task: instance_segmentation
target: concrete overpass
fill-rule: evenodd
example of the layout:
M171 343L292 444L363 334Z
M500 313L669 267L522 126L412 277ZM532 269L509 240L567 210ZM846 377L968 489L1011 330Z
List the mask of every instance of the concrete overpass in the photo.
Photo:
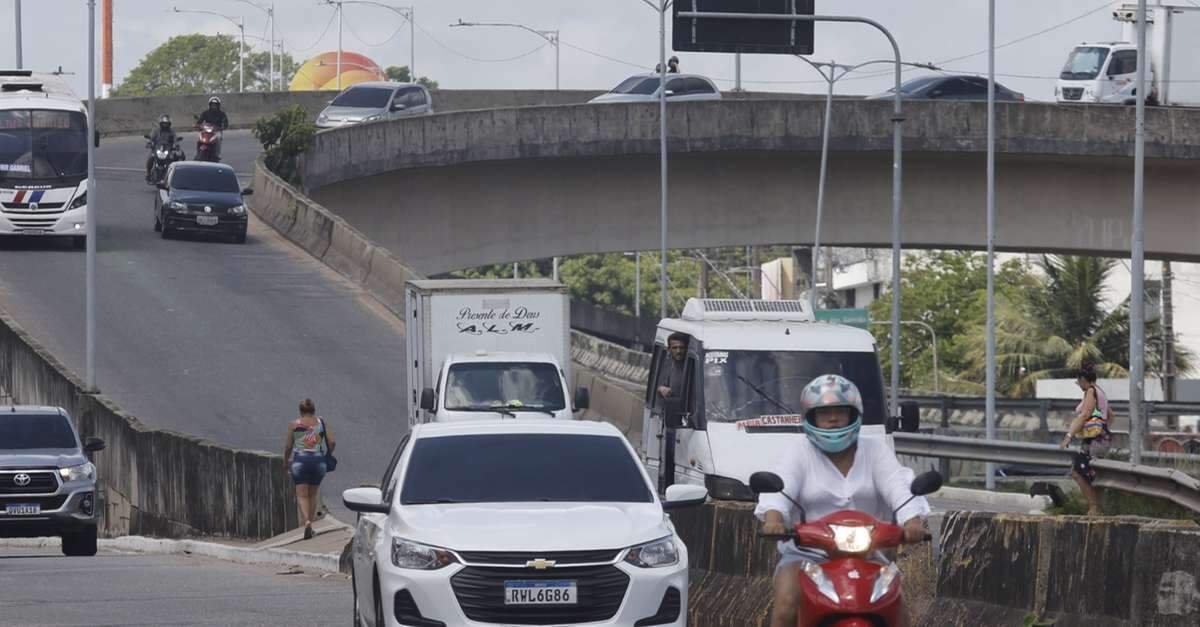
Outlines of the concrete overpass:
M359 126L319 134L305 162L305 186L310 195L422 273L430 274L485 264L570 254L656 248L658 244L658 121L656 104L548 106L468 111ZM729 100L670 105L671 197L669 245L674 248L811 241L814 220L822 103L803 100ZM1132 198L1133 111L1127 107L998 104L998 247L1003 250L1128 254ZM986 115L983 103L906 102L903 233L904 247L984 248ZM883 246L890 244L890 103L848 99L835 103L824 241L830 245ZM1200 261L1200 217L1194 209L1200 190L1200 110L1154 109L1148 111L1146 242L1148 256Z

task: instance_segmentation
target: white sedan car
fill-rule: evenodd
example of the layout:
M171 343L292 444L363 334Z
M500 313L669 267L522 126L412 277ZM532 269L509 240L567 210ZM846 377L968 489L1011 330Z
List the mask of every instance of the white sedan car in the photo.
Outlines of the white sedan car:
M654 102L658 100L661 81L659 74L650 73L632 76L621 83L609 92L591 99L589 103ZM721 93L710 79L698 75L676 74L667 74L666 93L667 100L673 102L680 101L721 100Z
M688 554L664 510L703 503L708 493L701 486L675 485L668 489L665 503L659 501L649 477L629 443L617 429L605 423L529 419L418 424L400 444L384 476L383 489L368 487L346 490L342 497L348 508L359 513L352 549L355 624L376 626L593 625L620 626L644 625L683 626L687 622Z

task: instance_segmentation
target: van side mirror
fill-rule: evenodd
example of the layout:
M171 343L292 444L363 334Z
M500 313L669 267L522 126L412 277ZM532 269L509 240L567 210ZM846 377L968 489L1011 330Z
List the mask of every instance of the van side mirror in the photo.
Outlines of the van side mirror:
M590 394L588 389L580 387L576 389L573 403L575 411L580 411L589 409L590 405Z
M421 393L419 406L422 410L429 411L433 411L435 399L435 392L433 388L424 388Z
M900 404L900 430L904 432L914 433L919 431L920 425L920 409L919 404L915 401L902 401Z
M105 443L102 439L94 437L90 437L85 440L83 448L85 452L95 452L105 449Z
M924 496L938 491L942 487L943 481L941 474L936 471L931 470L916 476L910 486L910 492L915 496Z

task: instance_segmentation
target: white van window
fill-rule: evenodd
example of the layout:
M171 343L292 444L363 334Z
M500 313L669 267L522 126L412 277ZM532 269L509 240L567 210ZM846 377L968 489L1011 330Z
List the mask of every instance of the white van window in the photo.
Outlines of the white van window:
M704 381L705 421L710 422L732 422L769 416L795 416L800 410L800 400L804 386L816 377L826 374L838 374L847 378L858 386L864 399L864 424L883 424L885 417L882 378L876 355L872 352L759 351L706 351L704 362Z

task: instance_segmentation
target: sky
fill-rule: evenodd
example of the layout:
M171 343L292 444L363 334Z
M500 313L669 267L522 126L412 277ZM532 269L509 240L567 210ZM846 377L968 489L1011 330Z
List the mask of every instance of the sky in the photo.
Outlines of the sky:
M457 20L516 23L561 33L561 84L564 89L609 89L631 74L650 69L658 62L658 14L642 0L387 0L390 5L414 7L416 26L416 69L446 88L501 89L554 88L555 50L534 34L513 28L449 27ZM998 45L1020 40L996 51L997 81L1035 100L1053 100L1054 79L1071 48L1082 40L1115 39L1121 31L1107 8L1122 3L1093 0L1004 0L997 3L996 38ZM987 0L816 0L817 13L865 16L880 21L895 34L905 61L932 62L952 71L987 72ZM196 32L236 34L237 28L221 17L174 13L171 8L208 10L246 19L249 46L263 48L267 34L265 13L239 0L114 0L114 72L117 84L148 53L173 35ZM51 70L62 65L78 94L86 96L87 34L87 0L22 0L26 67ZM343 48L365 54L383 66L411 63L409 28L396 13L364 4L345 4L342 32ZM297 60L337 49L338 31L333 8L318 0L276 0L276 36ZM800 60L786 55L745 55L742 62L743 87L749 90L824 93L822 78ZM817 23L814 60L851 64L892 56L884 36L866 25ZM679 53L683 70L713 77L724 90L734 87L733 54ZM862 68L837 84L837 94L879 93L892 85L886 67ZM0 0L0 67L13 67L15 60L13 0ZM670 52L670 22L668 18L668 57Z

